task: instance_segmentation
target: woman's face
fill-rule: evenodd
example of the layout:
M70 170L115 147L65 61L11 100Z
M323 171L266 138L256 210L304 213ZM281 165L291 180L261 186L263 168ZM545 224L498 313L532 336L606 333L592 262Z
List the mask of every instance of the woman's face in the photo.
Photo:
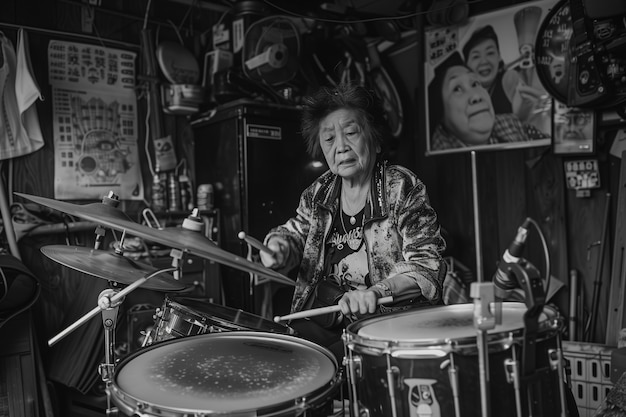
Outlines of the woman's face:
M369 134L364 131L365 126L359 123L359 119L356 111L351 109L339 109L329 114L321 121L319 138L321 147L327 163L332 172L344 178L353 179L366 178L370 173L376 159L376 155L381 149L373 144Z
M495 114L488 91L481 84L477 75L464 66L454 66L446 71L442 85L442 100L444 104L444 114L442 123L445 129L469 145L477 145L486 143L490 136L495 122Z
M501 59L497 44L493 39L487 39L474 46L469 52L466 63L469 68L477 74L483 86L488 89L493 83L497 74Z

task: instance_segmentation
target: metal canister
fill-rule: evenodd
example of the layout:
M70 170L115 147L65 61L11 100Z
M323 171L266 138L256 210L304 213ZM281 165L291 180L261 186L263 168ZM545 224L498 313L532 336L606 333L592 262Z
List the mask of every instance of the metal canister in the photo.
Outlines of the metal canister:
M191 183L189 177L185 174L181 174L179 177L180 190L181 208L184 210L193 210L194 207L193 202L193 197L191 189Z
M162 212L166 210L167 206L167 193L164 178L162 174L155 174L153 177L153 181L151 190L152 194L151 199L152 204L151 204L153 212Z
M197 205L198 209L203 210L211 210L214 206L214 190L212 184L199 184L197 192Z
M177 175L173 172L168 174L168 191L169 211L181 211L180 187Z

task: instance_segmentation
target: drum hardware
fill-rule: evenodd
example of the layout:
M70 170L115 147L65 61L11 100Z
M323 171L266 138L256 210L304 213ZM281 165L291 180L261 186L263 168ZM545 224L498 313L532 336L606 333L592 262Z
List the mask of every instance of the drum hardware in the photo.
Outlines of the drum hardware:
M537 377L539 370L536 369L536 344L539 322L538 324L539 317L542 312L545 305L545 293L543 283L538 270L534 266L524 259L521 259L516 263L505 264L505 270L507 275L512 276L523 290L525 295L524 299L527 309L523 317L524 325L524 335L522 345L521 372L521 377L524 382L529 413L532 415L542 416L541 411L537 409L537 401L535 397L541 395L539 381Z
M474 301L474 323L477 333L477 342L479 362L479 370L481 393L481 408L483 417L490 417L491 411L489 364L487 338L487 331L495 328L496 324L501 324L501 303L495 303L495 312L492 313L491 306L495 299L494 283L490 282L473 282L470 288L470 294Z
M119 298L114 303L110 302L115 294L115 290L111 289L105 289L100 294L98 298L99 300L98 304L101 305L100 300L105 299L110 303L108 307L102 308L102 320L105 333L104 345L105 349L105 362L99 365L98 371L106 387L111 383L115 367L115 353L114 349L115 343L115 331L119 306L123 302L123 298ZM107 394L107 415L110 415L109 410L112 410L111 399Z
M344 355L343 365L348 371L348 381L357 381L357 378L361 377L362 362L360 357L354 356L350 353L346 352ZM360 411L363 407L359 405L356 389L357 388L356 383L351 383L349 393L349 411L351 416L364 416L369 417L369 411L365 407L365 412ZM347 351L346 335L344 330L343 339L344 337L344 351Z
M440 366L441 369L448 368L448 375L452 392L455 413L456 417L461 415L460 407L459 394L459 383L458 370L454 363L454 356L451 355L449 360L444 360Z
M508 383L513 385L515 396L516 410L516 414L518 417L522 417L521 392L520 376L519 365L519 361L515 359L507 358L504 363L506 372L506 378Z
M153 277L164 272L170 272L174 268L168 268L156 271L155 273L139 279L120 291L112 290L116 293L105 293L100 295L98 302L98 306L93 309L54 337L48 341L48 345L52 346L86 322L108 307L106 307L115 305L123 300L125 296L143 284L148 280Z
M551 367L551 369L557 371L558 378L561 383L559 385L560 389L559 391L559 395L561 406L561 417L568 417L566 395L564 385L564 377L565 373L563 365L563 361L564 361L560 345L558 349L548 349L548 355Z
M113 289L106 289L101 292L98 297L98 306L93 309L78 320L48 341L48 345L52 346L66 336L99 313L101 311L103 324L105 332L104 346L105 350L105 362L99 366L98 370L103 382L107 387L111 384L115 366L115 330L119 306L124 300L125 296L143 284L148 280L153 277L164 272L170 272L172 268L159 270L152 274L141 278L131 284L127 287L121 290ZM113 416L117 415L118 410L111 407L111 397L107 388L107 416Z
M279 273L224 250L220 248L212 241L196 230L196 222L191 219L183 222L182 228L178 227L157 229L136 223L122 212L101 203L95 203L80 205L70 203L22 193L14 193L19 196L45 206L67 213L112 229L122 231L134 236L201 257L237 269L252 273L289 286L295 286L295 281ZM199 211L194 209L189 218L197 217Z
M392 417L397 417L398 415L396 407L396 385L395 380L397 375L400 375L399 369L396 367L392 367L390 360L391 360L390 355L386 355L387 365L387 370L386 372L388 389L390 401L392 405Z

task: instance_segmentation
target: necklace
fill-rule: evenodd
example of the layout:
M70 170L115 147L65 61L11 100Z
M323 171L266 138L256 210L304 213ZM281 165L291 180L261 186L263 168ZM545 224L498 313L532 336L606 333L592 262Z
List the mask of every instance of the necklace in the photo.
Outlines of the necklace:
M363 208L362 212L362 217L361 226L353 229L348 232L344 222L344 211L340 206L340 221L344 232L346 237L347 244L353 251L357 251L360 247L362 243L362 233L364 221L365 214ZM356 216L350 216L350 222L352 225L356 224ZM356 214L358 215L361 214L361 212ZM345 216L349 216L346 213Z
M349 215L346 213L347 216L349 216L349 221L351 225L355 225L357 221L356 215L357 216L360 212L360 211L353 215ZM341 196L340 198L340 202L343 207L343 202L341 202L341 198L344 196L345 192L345 191L342 187L342 197ZM365 196L366 199L364 203L362 204L366 205L367 203L367 193Z

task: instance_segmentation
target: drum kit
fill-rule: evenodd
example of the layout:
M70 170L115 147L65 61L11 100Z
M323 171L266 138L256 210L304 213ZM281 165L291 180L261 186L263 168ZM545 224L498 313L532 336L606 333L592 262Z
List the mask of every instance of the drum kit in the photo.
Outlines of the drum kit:
M102 314L105 337L105 360L98 369L107 390L107 415L188 417L193 416L289 416L322 417L340 415L382 417L448 416L461 417L518 416L568 416L560 335L561 321L557 311L541 303L495 302L487 284L482 283L472 294L474 304L443 305L403 311L361 319L348 325L343 334L344 356L342 363L327 349L298 336L289 326L280 322L327 312L328 307L267 320L253 314L186 296L187 287L176 278L181 257L189 253L281 283L294 285L291 279L224 250L199 233L195 209L179 229L157 229L138 224L116 208L117 197L111 193L100 203L78 205L16 192L21 197L114 230L148 240L172 248L172 267L160 270L125 257L122 252L56 245L42 247L43 254L64 266L110 281L112 287L99 293L98 306L49 341L50 346L98 314ZM165 302L155 317L155 324L140 349L119 360L115 360L114 333L118 308L126 295L138 287L166 292ZM103 234L101 229L95 233L97 242ZM394 301L386 297L381 303Z

